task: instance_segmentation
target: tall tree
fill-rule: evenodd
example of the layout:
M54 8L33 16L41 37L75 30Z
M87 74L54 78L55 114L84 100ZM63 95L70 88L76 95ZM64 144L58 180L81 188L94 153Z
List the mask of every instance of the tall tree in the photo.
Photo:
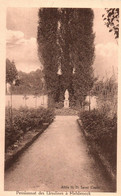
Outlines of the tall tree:
M71 36L71 31L69 27L69 23L71 19L73 16L74 9L70 8L67 9L63 8L59 10L60 16L60 26L58 32L59 43L60 53L60 65L62 72L61 81L61 86L62 86L60 90L61 90L60 95L60 101L62 97L64 100L64 93L66 90L67 89L69 90L70 98L71 100L72 96L72 76L73 68L71 62L70 54Z
M12 120L13 122L12 117L12 86L15 81L16 84L16 79L18 82L18 77L17 79L18 74L14 61L11 62L9 59L6 59L6 94L7 92L7 83L11 84L10 85L11 96L10 97L10 118L11 130L13 130L13 123Z
M6 59L6 83L12 84L14 80L15 81L17 79L17 75L18 75L16 67L14 61L11 62L9 59Z
M59 101L64 98L64 93L67 88L69 91L70 97L70 101L74 100L77 102L82 103L85 97L89 92L92 86L94 81L93 72L92 66L94 58L94 36L92 28L93 26L93 13L92 9L80 9L66 8L56 9L40 9L39 14L38 39L38 48L39 52L40 60L43 59L45 79L48 90L53 96L55 101ZM58 77L57 72L59 66L63 74Z
M10 84L11 85L11 89L12 87L13 82L16 82L16 79L18 81L17 77L18 75L18 74L14 61L11 62L9 59L6 59L6 94L7 92L7 84Z
M91 89L93 85L94 81L93 71L92 66L94 59L94 38L95 36L93 32L93 19L94 17L92 9L61 9L60 36L61 57L63 82L64 89L68 88L71 99L79 103L82 103L84 99Z
M58 47L57 40L58 22L58 17L59 17L58 13L58 9L54 8L48 9L49 8L44 8L39 10L39 17L38 34L37 38L38 44L38 52L40 60L43 59L43 63L44 67L43 71L46 83L47 90L48 92L49 102L49 106L52 105L53 105L53 100L55 99L57 90L58 90L58 78L57 74L58 68L57 61L58 63Z
M86 96L90 94L90 91L92 87L94 82L94 78L92 65L94 60L94 48L95 50L94 42L94 38L95 36L93 32L93 20L94 16L93 11L92 9L77 9L74 14L74 18L70 26L70 27L72 30L72 41L73 39L72 48L72 56L74 56L73 66L75 67L75 73L73 77L73 81L74 93L78 98L79 104L82 104Z

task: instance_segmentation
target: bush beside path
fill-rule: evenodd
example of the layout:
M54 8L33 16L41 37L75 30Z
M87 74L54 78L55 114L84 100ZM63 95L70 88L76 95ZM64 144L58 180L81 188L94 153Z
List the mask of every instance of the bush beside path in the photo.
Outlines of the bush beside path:
M34 109L22 108L22 107L19 109L13 109L12 114L12 122L11 119L10 112L10 108L6 108L6 116L5 121L6 119L5 134L5 169L7 169L11 166L24 150L28 148L39 135L44 132L44 131L51 123L55 117L54 110L50 109L47 109L40 107L38 109Z
M112 118L108 117L107 116L105 113L101 113L101 112L97 110L93 110L89 112L89 111L82 112L81 111L79 116L81 121L81 128L82 126L86 137L91 146L95 146L95 150L97 149L98 153L104 156L107 161L112 169L114 176L116 176L117 150L117 117L115 114ZM80 124L80 121L79 122Z

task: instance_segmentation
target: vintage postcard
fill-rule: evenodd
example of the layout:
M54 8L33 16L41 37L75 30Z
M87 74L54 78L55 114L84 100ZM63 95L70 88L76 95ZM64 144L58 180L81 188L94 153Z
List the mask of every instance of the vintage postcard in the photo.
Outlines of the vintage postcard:
M117 196L121 195L121 169L120 142L121 136L120 132L121 92L120 87L121 83L120 78L121 73L120 36L120 23L121 19L120 14L121 1L90 1L77 0L75 1L59 1L24 0L19 1L11 0L4 1L0 0L0 19L0 52L1 56L0 79L1 110L0 119L1 127L0 140L1 146L0 156L1 160L0 167L1 175L0 194L4 196L25 195L70 195L74 196L83 195L106 195Z

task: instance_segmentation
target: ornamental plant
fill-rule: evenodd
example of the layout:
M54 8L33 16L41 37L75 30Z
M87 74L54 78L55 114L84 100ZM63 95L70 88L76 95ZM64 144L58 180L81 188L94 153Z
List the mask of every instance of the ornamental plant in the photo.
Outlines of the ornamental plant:
M11 123L10 119L9 108L6 108L5 128L5 144L6 148L11 145L16 141L28 131L31 131L42 128L43 124L43 123L47 122L49 125L53 120L55 115L53 109L48 109L41 107L36 108L38 109L29 108L31 109L20 107L22 108L16 109L14 107L13 112L13 127L12 125L13 130L11 130Z

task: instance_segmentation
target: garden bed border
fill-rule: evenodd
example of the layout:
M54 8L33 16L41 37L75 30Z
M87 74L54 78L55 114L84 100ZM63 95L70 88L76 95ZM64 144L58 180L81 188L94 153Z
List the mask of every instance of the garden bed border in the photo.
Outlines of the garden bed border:
M44 132L53 121L52 119L52 122L48 123L50 124L44 125L43 126L40 130L39 128L39 133L38 131L36 135L35 135L27 141L24 145L19 147L15 153L14 153L9 157L5 160L5 170L9 169L11 166L18 158L32 143Z
M104 168L108 175L112 181L112 182L116 182L116 175L113 171L109 163L103 155L99 153L99 148L96 144L90 143L89 143L88 138L90 135L83 127L82 123L80 119L77 119L77 121L87 141L88 142L90 147L88 148L91 148L91 152L93 152L94 157L99 161Z

